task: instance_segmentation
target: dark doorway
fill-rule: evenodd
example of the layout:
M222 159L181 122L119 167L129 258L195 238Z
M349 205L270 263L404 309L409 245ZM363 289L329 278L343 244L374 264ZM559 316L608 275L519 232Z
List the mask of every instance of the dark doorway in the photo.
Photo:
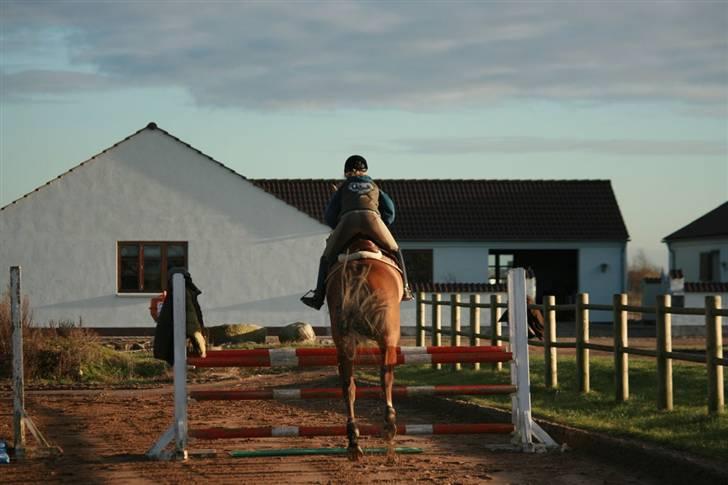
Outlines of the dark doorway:
M536 275L536 301L541 304L544 295L555 295L557 304L569 304L575 302L575 296L578 291L578 250L491 250L489 254L490 276L499 280L505 275L505 271L511 267L531 268Z

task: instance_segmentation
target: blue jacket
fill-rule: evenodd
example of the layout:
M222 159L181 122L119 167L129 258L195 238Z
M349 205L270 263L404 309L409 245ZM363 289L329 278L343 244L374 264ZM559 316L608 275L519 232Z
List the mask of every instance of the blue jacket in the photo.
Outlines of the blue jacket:
M324 216L326 222L333 230L337 225L339 220L341 209L341 191L344 186L343 184L330 199L326 206ZM395 206L393 201L390 196L380 189L378 204L378 208L383 221L388 228L395 221ZM364 176L347 177L346 182L366 182L373 183L372 177Z

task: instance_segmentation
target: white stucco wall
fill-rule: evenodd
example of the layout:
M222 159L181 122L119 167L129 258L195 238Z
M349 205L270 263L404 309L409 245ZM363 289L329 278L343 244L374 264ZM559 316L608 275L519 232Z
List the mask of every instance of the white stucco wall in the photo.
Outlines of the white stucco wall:
M682 269L686 282L696 282L700 281L700 253L718 250L720 252L719 261L719 266L720 276L719 281L728 282L728 239L710 239L691 241L674 241L669 244L669 251L672 253L670 257L670 270Z
M433 281L438 282L458 282L487 283L488 256L489 250L549 250L566 249L578 251L578 282L579 292L589 292L591 302L609 304L612 300L612 295L626 290L626 256L623 243L617 242L489 242L476 243L468 242L424 242L402 241L401 245L403 249L433 249ZM601 266L603 262L607 264L606 272L602 272ZM593 317L603 317L602 312L594 312ZM606 316L611 320L611 315Z
M626 286L625 281L625 259L621 246L616 244L610 245L591 245L579 248L579 282L580 292L589 292L589 302L599 304L611 304L613 295L625 291ZM595 321L609 321L613 318L610 312L596 311L590 311L590 320ZM606 271L602 271L602 264L606 264Z
M317 325L327 325L327 313L310 310L298 301L301 294L314 285L316 270L328 228L160 131L147 129L0 211L0 274L7 275L9 265L22 265L23 293L30 296L35 322L82 319L85 326L154 326L148 312L149 296L117 295L117 241L188 241L189 272L203 292L199 299L208 325L233 322L252 322L275 326L301 320Z
M728 293L684 293L684 307L689 308L705 308L705 297L709 295L721 296L721 308L728 308ZM696 327L705 328L705 317L694 315L671 315L673 327ZM728 318L722 317L722 325L724 329L728 327Z

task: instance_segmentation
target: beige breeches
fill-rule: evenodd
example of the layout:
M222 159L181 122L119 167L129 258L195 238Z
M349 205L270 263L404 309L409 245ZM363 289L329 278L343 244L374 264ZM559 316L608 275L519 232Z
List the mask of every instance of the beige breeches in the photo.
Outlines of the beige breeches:
M343 245L358 234L362 234L371 238L384 249L391 251L396 251L399 249L397 244L391 233L382 220L380 215L373 211L369 210L358 210L345 213L341 218L337 226L327 240L324 256L328 261L332 261L343 249Z

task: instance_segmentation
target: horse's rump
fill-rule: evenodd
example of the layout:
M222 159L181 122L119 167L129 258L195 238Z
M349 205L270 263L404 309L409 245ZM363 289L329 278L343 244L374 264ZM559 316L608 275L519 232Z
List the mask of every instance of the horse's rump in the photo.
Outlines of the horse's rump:
M327 283L327 297L329 304L332 331L332 335L338 346L345 347L347 356L353 357L357 344L367 339L374 340L388 351L384 361L396 360L396 354L389 356L388 347L397 345L399 337L399 303L401 298L402 284L401 276L394 262L383 255L376 258L362 258L350 260L346 258L334 266L329 273ZM375 253L379 250L371 241L357 240L348 248L347 255L362 252Z

